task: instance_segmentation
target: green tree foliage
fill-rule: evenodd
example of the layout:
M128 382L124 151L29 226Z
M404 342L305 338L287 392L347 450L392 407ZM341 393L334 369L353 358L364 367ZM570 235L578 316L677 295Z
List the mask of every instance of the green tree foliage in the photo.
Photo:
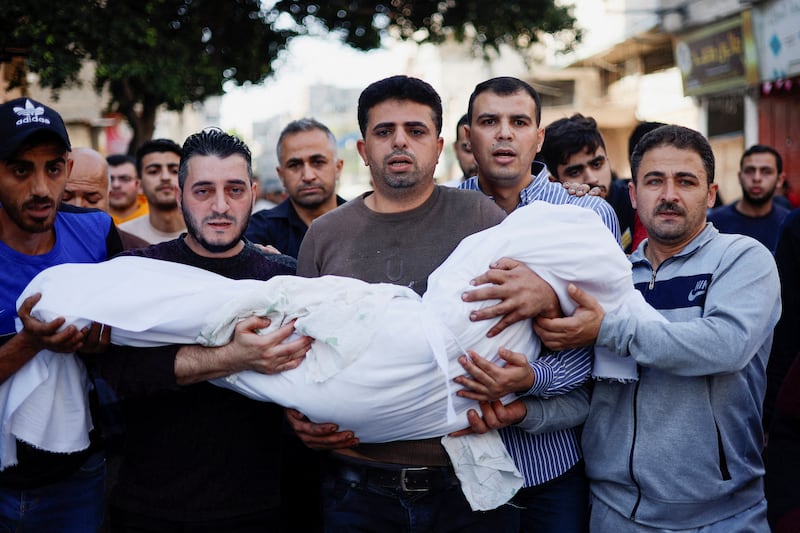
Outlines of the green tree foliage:
M240 84L261 82L272 73L272 62L294 36L332 32L357 49L367 50L379 47L382 38L387 32L402 39L438 43L451 36L458 40L471 42L477 51L486 52L505 44L523 50L544 33L555 34L568 49L580 37L569 9L549 0L526 0L514 2L492 2L484 0L386 1L336 0L326 1L208 0L70 0L24 0L6 7L0 20L0 62L22 57L25 61L10 80L11 86L24 84L25 70L38 74L41 85L57 91L76 82L82 63L91 59L96 67L95 89L107 88L111 96L109 111L122 112L135 132L131 150L152 136L157 109L162 105L174 110L222 92L224 82Z

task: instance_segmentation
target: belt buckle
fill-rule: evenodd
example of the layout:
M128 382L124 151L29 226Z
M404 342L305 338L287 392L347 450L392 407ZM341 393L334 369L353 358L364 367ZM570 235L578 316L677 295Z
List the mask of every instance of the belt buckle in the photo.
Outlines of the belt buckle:
M426 492L430 490L430 487L420 488L410 488L407 483L406 474L409 472L416 472L425 471L429 469L426 467L418 467L414 468L404 468L400 470L400 487L402 491L407 492Z

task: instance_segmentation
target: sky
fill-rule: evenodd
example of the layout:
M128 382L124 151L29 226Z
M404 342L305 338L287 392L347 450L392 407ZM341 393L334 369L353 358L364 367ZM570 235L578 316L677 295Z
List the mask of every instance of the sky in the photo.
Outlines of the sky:
M402 71L407 51L401 44L396 50L379 49L364 53L345 45L333 38L309 37L298 37L291 42L285 54L275 62L275 73L260 85L232 88L223 96L220 109L221 125L226 130L231 129L249 131L251 122L262 120L293 109L304 108L305 91L297 89L317 84L325 84L345 88L362 88L376 80Z
M383 48L367 52L361 52L343 44L333 37L298 37L293 40L283 55L274 63L275 73L260 85L230 88L223 97L220 110L222 128L248 132L253 121L258 121L296 109L304 109L305 90L298 90L318 83L344 88L362 88L378 79L404 71L407 58L418 50L415 44L384 41L391 44L392 49ZM633 16L634 23L641 22L654 0L640 0L635 4L639 9L625 8L631 0L573 0L575 4L574 14L585 31L582 50L593 50L619 39L620 34L624 33L625 13ZM572 61L573 57L559 57L556 63Z

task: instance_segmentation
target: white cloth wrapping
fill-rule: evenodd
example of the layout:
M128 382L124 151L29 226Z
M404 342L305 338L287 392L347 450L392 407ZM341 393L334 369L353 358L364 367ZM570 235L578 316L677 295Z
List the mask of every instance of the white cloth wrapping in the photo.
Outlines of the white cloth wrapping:
M32 314L45 322L61 315L79 327L94 321L112 326L112 343L143 346L171 343L217 345L228 343L237 320L255 314L272 318L271 330L297 317L296 332L316 338L305 362L294 370L270 376L247 371L214 382L254 398L296 408L318 422L336 422L341 428L352 430L365 443L437 437L467 426L466 413L476 403L456 396L452 377L464 372L456 358L468 348L496 361L499 346L537 357L540 345L528 321L517 323L492 339L484 335L495 321L470 322L469 311L494 302L466 303L460 297L473 277L485 271L490 263L502 257L512 257L528 264L555 289L565 314L573 313L575 306L566 293L567 283L575 283L596 297L608 312L641 305L641 295L632 287L629 262L595 212L578 207L537 202L515 211L499 225L466 238L430 278L423 299L407 288L329 276L313 279L279 276L267 281L233 280L180 264L126 256L96 265L60 265L44 271L31 282L16 304L37 291L43 295ZM67 390L86 391L85 374L74 356L41 353L0 386L0 400L4 400L0 456L3 468L15 462L14 437L54 452L71 452L87 447L90 421L86 415L86 393L64 396L62 382L71 383ZM473 508L488 509L506 502L523 483L496 432L464 439L455 447L447 445ZM495 483L469 466L489 465Z

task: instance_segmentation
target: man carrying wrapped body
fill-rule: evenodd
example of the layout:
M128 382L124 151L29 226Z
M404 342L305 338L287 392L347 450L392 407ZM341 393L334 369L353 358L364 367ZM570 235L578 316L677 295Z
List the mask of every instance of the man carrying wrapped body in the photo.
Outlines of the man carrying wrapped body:
M460 296L475 276L502 256L523 261L552 286L566 315L575 310L566 288L572 282L596 297L608 312L643 313L649 309L631 283L629 262L596 214L583 208L536 203L517 210L500 224L466 238L428 280L428 290L421 298L407 288L330 276L313 279L279 276L268 281L232 280L178 264L138 258L119 258L100 265L66 265L47 270L34 280L18 301L38 291L44 295L32 313L44 321L60 315L79 326L96 321L112 327L111 342L130 345L189 344L222 345L229 341L237 320L257 314L271 319L270 330L295 319L295 332L316 339L300 367L270 376L246 370L213 382L253 398L296 408L313 420L334 422L354 432L363 443L436 437L467 427L466 411L477 408L476 402L458 396L452 378L464 372L456 359L468 349L496 361L500 346L535 358L542 349L527 320L514 324L492 339L485 336L494 321L470 322L470 309L493 302L465 303ZM500 475L505 491L487 501L472 497L473 507L491 508L509 499L515 489L513 463L497 468L488 459L503 444L492 434L476 446L466 437L446 438L444 443L463 484L465 480L458 464L487 463L489 475ZM31 363L31 374L56 376L61 371L80 377L80 362L71 356L41 353ZM4 443L10 434L47 449L49 432L24 427L27 419L4 411ZM635 380L635 370L610 357L611 368L595 363L594 376ZM14 379L2 384L3 389L14 389L16 381L26 382L32 397L47 389L47 378L34 387L35 380ZM104 296L90 301L79 295L83 279ZM80 446L83 427L73 426L60 429L74 434L68 446ZM71 397L77 414L85 410L78 394ZM151 310L147 313L128 313L130 308ZM14 391L13 397L26 397L24 391ZM131 280L120 286L118 279Z

